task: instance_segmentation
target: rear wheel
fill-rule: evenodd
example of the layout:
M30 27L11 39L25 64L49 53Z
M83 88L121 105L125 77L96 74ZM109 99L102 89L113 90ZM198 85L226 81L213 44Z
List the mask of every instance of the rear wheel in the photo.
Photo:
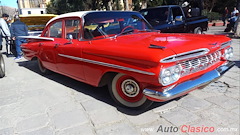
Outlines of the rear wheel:
M202 34L203 32L201 27L198 27L194 29L194 34Z
M5 65L4 60L2 54L0 54L0 78L4 77L5 75ZM0 51L0 53L1 53L1 52Z
M39 69L42 74L51 74L51 71L46 68L42 65L42 63L40 59L37 59Z
M124 74L118 73L113 79L111 83L109 83L109 91L112 97L115 101L117 103L122 106L128 107L131 108L136 108L143 109L149 107L153 102L149 100L144 96L143 91L138 83L133 77Z

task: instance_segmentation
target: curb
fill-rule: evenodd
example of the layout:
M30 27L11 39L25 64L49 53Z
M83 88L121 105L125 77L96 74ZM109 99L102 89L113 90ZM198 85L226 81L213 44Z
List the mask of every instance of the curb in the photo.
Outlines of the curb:
M208 24L209 28L211 26L223 26L223 22L209 22ZM226 23L227 25L227 22Z

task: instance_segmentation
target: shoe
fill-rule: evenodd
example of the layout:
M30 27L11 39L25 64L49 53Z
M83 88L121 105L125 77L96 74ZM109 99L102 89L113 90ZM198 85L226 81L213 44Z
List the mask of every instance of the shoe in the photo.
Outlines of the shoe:
M0 50L2 50L2 45L0 45Z
M21 60L23 58L19 56L14 59L15 60Z

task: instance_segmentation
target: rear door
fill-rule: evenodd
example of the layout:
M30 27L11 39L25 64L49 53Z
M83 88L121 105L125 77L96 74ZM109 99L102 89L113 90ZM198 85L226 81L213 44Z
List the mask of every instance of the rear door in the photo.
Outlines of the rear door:
M51 70L56 71L57 71L56 64L56 46L60 41L61 43L62 37L62 20L57 20L52 23L48 25L43 35L45 37L53 38L55 40L53 41L47 41L40 43L39 44L39 57L44 67L45 67Z

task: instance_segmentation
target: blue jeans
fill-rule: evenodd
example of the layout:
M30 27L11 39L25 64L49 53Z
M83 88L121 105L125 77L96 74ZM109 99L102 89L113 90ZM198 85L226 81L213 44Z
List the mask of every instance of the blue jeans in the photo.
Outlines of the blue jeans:
M26 39L18 38L16 38L15 43L16 47L17 57L21 57L22 55L21 47L20 47L22 43L26 43Z

